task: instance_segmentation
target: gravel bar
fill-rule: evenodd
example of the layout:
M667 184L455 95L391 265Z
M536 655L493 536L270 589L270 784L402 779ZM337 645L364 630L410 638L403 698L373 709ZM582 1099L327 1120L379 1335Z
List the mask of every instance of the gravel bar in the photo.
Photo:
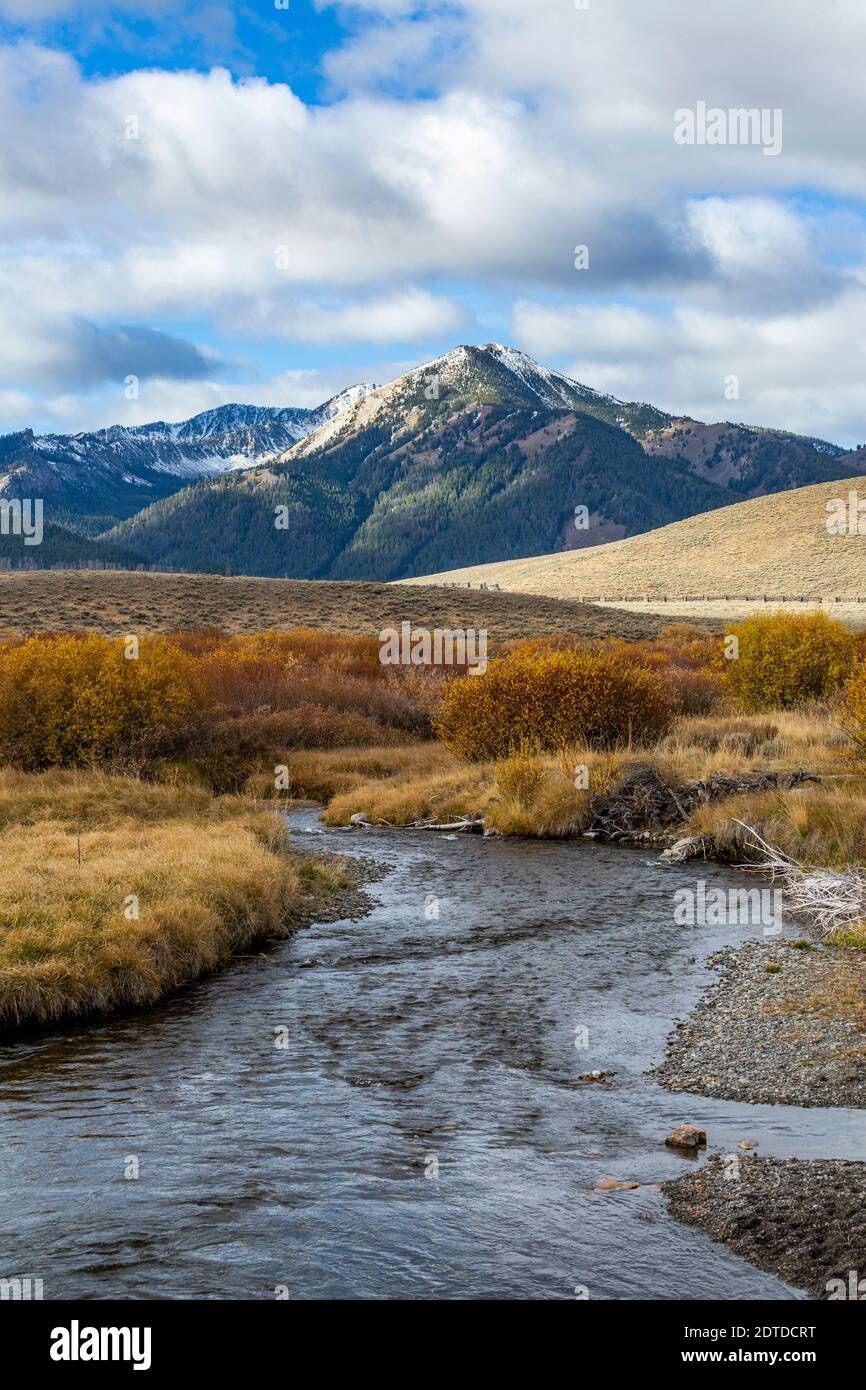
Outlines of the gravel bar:
M663 1061L652 1073L667 1089L748 1103L797 1105L807 1107L866 1107L866 960L861 952L812 941L809 945L778 941L771 943L752 942L714 954L707 963L720 971L720 980L705 993L688 1022L678 1024Z
M698 1227L742 1257L794 1287L806 1290L814 1299L866 1298L866 1163L835 1160L804 1160L749 1156L739 1161L734 1169L719 1159L712 1159L696 1171L664 1183L661 1188L675 1217ZM857 1291L860 1278L864 1279L862 1294Z

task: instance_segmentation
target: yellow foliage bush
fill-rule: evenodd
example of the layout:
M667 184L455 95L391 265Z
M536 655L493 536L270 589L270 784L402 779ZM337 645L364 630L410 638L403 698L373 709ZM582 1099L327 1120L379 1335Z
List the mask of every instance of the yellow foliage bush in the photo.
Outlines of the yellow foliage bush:
M845 685L841 716L842 727L853 740L851 762L861 771L866 771L866 660L853 671Z
M0 760L33 771L52 765L71 765L120 753L130 738L160 727L180 725L193 707L192 659L173 643L159 636L141 637L137 657L127 658L125 638L65 634L44 638L32 637L19 644L0 644Z
M721 660L731 691L746 710L793 708L810 700L826 698L837 690L849 672L855 651L855 638L844 626L820 611L801 614L781 612L769 615L754 614L731 626L727 635L737 638L736 657Z
M653 743L667 731L673 716L672 700L660 676L613 655L598 652L566 650L540 655L517 651L509 659L493 659L485 673L449 682L444 692L436 728L446 745L460 756L475 760L505 758L528 749L540 751L572 747L606 749L630 743Z

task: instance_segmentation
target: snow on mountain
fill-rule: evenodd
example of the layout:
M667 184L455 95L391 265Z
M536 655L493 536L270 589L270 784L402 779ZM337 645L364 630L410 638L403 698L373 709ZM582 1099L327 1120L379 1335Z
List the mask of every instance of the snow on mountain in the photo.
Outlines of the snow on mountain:
M292 448L293 456L308 456L376 423L388 422L394 438L404 427L415 428L418 410L430 415L441 409L446 412L473 402L560 411L571 410L594 413L626 429L631 420L621 416L632 409L614 398L602 394L540 364L522 351L492 341L484 346L459 345L448 352L417 367L381 387L366 391L349 407L308 433Z
M273 458L329 420L350 408L376 387L370 384L359 384L346 389L314 409L229 404L204 411L187 420L175 423L157 421L137 426L116 426L70 435L29 435L29 448L55 470L65 464L83 463L115 469L124 481L143 469L191 480L252 467ZM146 481L136 475L136 483L146 485Z
M524 352L492 341L483 349L505 367L521 384L534 393L545 406L551 409L567 408L573 405L576 396L581 400L614 400L561 374L539 363Z

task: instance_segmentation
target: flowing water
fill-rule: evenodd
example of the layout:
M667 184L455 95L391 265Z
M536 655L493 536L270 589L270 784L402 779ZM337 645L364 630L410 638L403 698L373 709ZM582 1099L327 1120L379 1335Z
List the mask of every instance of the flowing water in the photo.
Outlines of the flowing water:
M710 1148L728 1154L740 1139L759 1141L761 1154L862 1157L865 1121L859 1111L754 1107L665 1092L644 1071L660 1057L673 1020L686 1017L710 975L702 963L709 950L756 934L749 928L689 928L673 923L673 890L696 882L695 866L664 868L643 851L587 843L525 842L418 833L321 831L312 812L288 817L301 842L387 863L392 870L369 890L376 906L367 918L319 924L240 962L160 1008L0 1047L0 1277L42 1277L45 1298L264 1298L286 1290L290 1298L574 1298L581 1287L593 1298L724 1299L801 1297L694 1230L671 1220L655 1184L695 1162L663 1147L668 1129L685 1120L708 1129ZM732 870L700 865L700 877L724 887L741 882ZM604 1176L641 1183L637 1190L602 1194L591 1189ZM615 1072L607 1084L582 1084L578 1077L594 1069Z

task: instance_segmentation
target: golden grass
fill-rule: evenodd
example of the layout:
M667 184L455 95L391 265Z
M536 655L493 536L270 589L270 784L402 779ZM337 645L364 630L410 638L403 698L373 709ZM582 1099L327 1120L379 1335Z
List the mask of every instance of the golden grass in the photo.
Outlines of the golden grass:
M525 835L536 838L568 838L586 829L589 822L589 792L575 787L574 774L578 761L588 766L592 792L606 790L620 771L621 760L607 753L566 752L541 758L529 756L482 763L463 763L440 744L424 744L413 750L417 757L413 767L409 759L389 776L360 777L348 790L337 791L321 818L330 826L346 826L355 811L395 826L408 826L417 820L446 821L484 817L485 824L504 835ZM392 754L392 749L377 749L376 756Z
M215 803L210 793L191 784L170 786L94 771L52 769L40 774L29 774L6 767L0 769L0 831L16 826L31 826L47 821L87 828L106 824L147 823L184 818L200 818L207 822L219 808L250 806L235 799Z
M838 869L866 863L866 778L852 778L832 784L811 784L788 791L771 791L732 797L707 804L696 811L684 833L699 835L711 834L726 851L733 855L741 853L749 837L735 821L743 821L769 843L804 865L824 866Z
M283 765L288 769L289 783L287 788L276 789L273 773L254 773L245 784L245 790L263 799L305 799L326 802L335 796L349 793L371 782L376 783L382 780L423 775L455 764L455 760L439 742L427 741L412 744L295 750L284 754Z
M683 780L703 778L717 771L737 776L757 767L784 772L805 768L818 773L841 774L847 771L847 754L852 745L833 712L821 705L813 708L790 711L771 711L757 715L727 714L681 718L654 751L656 757L676 777Z
M119 778L71 774L27 775L0 773L0 849L5 867L0 895L0 1026L15 1027L151 1004L222 965L251 942L284 934L310 899L333 892L341 881L331 868L292 856L282 817L234 797L216 801L192 788L158 787Z
M849 489L866 492L866 477L792 489L700 514L644 534L594 547L464 568L401 582L408 585L497 583L510 592L576 600L581 596L649 596L648 611L653 611L652 598L692 595L761 597L812 596L817 600L866 596L857 537L828 534L826 501L847 496Z
M748 836L736 822L744 821L767 841L801 863L837 868L866 862L866 778L850 773L851 739L842 731L837 714L830 708L818 705L796 711L775 711L753 716L720 716L680 720L658 751L663 771L680 777L707 777L713 770L742 775L757 767L787 773L801 768L817 773L823 780L786 791L751 793L709 803L696 811L684 833L712 836L732 858L743 852Z
M742 849L743 834L734 823L735 816L755 826L764 837L795 857L827 865L866 860L866 780L846 772L849 743L830 710L819 708L751 716L729 714L678 720L671 733L654 749L629 748L610 755L575 748L550 756L521 755L496 762L465 763L434 742L411 747L299 752L288 757L292 786L289 794L329 802L323 819L331 825L346 825L355 812L399 826L417 821L484 817L485 824L505 835L566 838L581 833L588 825L590 796L610 790L628 763L648 763L674 786L719 774L746 776L758 768L787 772L804 767L828 780L788 792L751 793L710 803L697 812L684 833L716 834L730 853ZM578 764L588 768L588 790L574 784ZM261 796L272 794L272 783L250 782Z
M354 811L363 810L372 820L381 820L396 825L407 825L418 819L445 822L461 818L483 815L489 809L492 795L492 765L462 765L440 772L427 772L420 775L407 774L395 780L377 779L365 782L351 791L335 796L329 803L323 817L327 824L336 825L347 824Z

